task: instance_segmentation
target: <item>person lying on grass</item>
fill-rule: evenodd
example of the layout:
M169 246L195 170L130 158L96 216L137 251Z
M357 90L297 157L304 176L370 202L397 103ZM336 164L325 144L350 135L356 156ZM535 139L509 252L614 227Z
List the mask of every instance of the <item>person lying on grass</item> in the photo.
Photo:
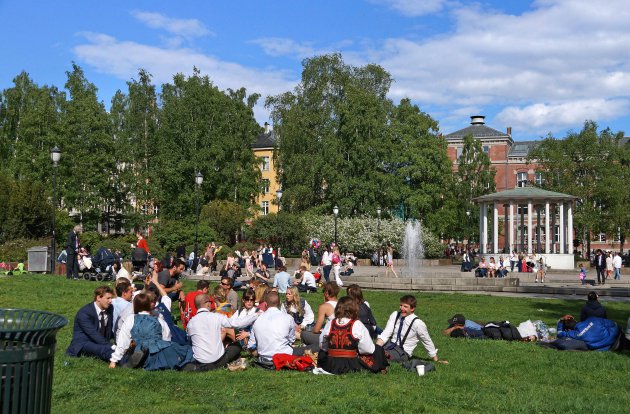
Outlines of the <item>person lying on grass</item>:
M431 359L435 362L445 364L449 361L439 359L436 349L430 337L425 323L414 314L417 303L416 297L410 295L405 295L400 298L399 311L391 314L384 330L377 338L376 344L384 347L386 354L390 360L403 363L408 362L414 351L418 343L421 342Z
M463 314L456 314L446 322L450 325L448 328L442 331L442 334L453 337L461 337L479 339L485 339L482 326L474 321L466 319Z

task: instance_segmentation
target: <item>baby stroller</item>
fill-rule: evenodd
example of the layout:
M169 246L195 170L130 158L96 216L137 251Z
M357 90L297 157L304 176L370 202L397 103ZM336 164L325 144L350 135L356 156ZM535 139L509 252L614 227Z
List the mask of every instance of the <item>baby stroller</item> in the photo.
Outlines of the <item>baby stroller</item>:
M102 247L97 252L92 259L92 263L95 269L96 273L96 281L110 281L114 279L113 270L113 265L115 261L114 255L110 249Z
M97 273L94 267L92 259L90 255L86 252L82 253L80 252L78 261L79 267L79 271L83 276L84 280L96 280Z
M148 254L143 248L135 247L132 252L132 271L141 272L145 272L147 265L149 259Z

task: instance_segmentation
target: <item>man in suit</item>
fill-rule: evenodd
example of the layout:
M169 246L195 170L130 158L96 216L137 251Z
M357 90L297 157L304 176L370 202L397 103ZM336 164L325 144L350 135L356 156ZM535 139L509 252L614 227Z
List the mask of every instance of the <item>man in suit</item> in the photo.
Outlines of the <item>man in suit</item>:
M76 225L69 233L66 248L67 257L66 266L66 275L67 279L73 278L78 281L78 272L79 268L78 259L78 254L80 246L80 242L79 235L81 233L82 229L81 225Z
M598 249L595 256L594 263L596 268L597 278L597 284L605 284L606 277L605 273L606 269L606 257L603 253L601 249Z
M73 332L73 338L66 352L70 356L94 356L109 362L113 351L113 347L110 341L113 337L113 306L111 306L113 293L112 287L106 286L101 286L94 291L94 302L88 304L84 306L78 311L74 321Z

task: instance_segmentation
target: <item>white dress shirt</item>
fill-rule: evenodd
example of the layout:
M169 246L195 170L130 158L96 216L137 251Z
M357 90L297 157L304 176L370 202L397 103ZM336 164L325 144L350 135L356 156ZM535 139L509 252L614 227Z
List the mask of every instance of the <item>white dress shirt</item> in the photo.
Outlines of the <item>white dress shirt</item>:
M315 319L314 313L311 307L308 302L304 299L304 314L302 323L300 324L301 328L305 328L308 325L312 324ZM286 313L293 312L297 312L297 307L293 304L290 305L288 311L284 302L281 306L281 310Z
M361 321L356 320L352 327L352 336L359 341L358 346L358 353L363 355L368 354L374 354L375 346L371 338L369 331ZM326 338L330 332L332 321L326 322L326 324L320 335L320 349L327 351L328 350L328 346ZM336 319L338 325L343 326L347 325L350 321L349 317L348 318Z
M250 315L235 313L230 319L224 315L210 312L207 308L202 308L198 310L196 315L191 318L187 325L187 332L192 344L193 358L200 363L214 363L224 355L224 347L221 338L221 328L243 328L252 324L258 318L258 314L254 313Z
M314 276L311 272L307 271L303 271L302 277L300 281L300 284L310 287L314 288L318 287Z
M113 323L112 325L114 333L116 333L116 328L120 317L122 312L127 308L133 309L131 302L126 300L121 297L116 297L112 302L111 306L113 306ZM133 310L130 311L133 313Z
M330 266L332 263L332 253L325 251L322 256L322 262L324 265L325 266Z
M418 318L414 323L404 344L402 345L406 353L411 356L418 343L420 341L431 358L436 356L438 351L435 347L430 337L425 323ZM390 316L384 330L378 337L385 343L389 340L396 343L398 330L402 320L403 326L401 333L401 341L409 328L409 324L418 316L411 314L404 318L401 317L397 322L396 319L398 312L393 312Z
M132 340L131 333L135 320L135 313L127 316L123 319L116 337L116 344L110 362L118 363L128 349ZM162 318L157 318L162 328L162 339L170 342L171 336L170 328ZM149 315L149 313L144 311L139 314Z
M293 351L292 345L296 339L295 334L295 322L291 316L276 307L270 307L256 321L253 326L250 335L248 346L253 348L255 345L259 355L268 358L272 358L274 354L282 353L291 355Z

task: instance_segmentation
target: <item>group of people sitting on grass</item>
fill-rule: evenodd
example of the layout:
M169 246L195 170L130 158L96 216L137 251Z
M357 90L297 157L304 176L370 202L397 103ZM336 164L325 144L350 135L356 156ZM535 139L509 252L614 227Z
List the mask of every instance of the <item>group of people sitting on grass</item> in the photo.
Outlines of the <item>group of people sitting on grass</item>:
M296 286L287 286L284 295L278 289L262 284L244 291L241 298L232 290L231 279L226 276L211 293L209 282L201 279L197 284L198 289L183 296L182 328L176 325L170 311L172 300L166 288L155 274L146 278L144 287L138 291L126 280L119 281L114 290L107 285L95 289L93 301L80 309L75 317L72 341L66 352L71 356L93 356L109 362L110 367L141 367L148 370L176 369L186 371L207 371L228 366L232 370L243 369L245 361L241 356L245 350L254 364L267 368L295 367L296 357L302 368L315 368L324 373L340 374L364 370L377 373L385 371L391 361L399 362L409 369L421 364L429 371L434 369L433 363L411 358L418 343L422 344L432 361L442 363L424 322L414 314L417 304L416 297L409 295L402 296L398 311L392 312L384 329L380 329L358 285L347 286L346 296L340 297L340 288L334 281L323 284L324 303L320 304L315 315L312 307L301 295ZM236 294L238 304L230 303Z

